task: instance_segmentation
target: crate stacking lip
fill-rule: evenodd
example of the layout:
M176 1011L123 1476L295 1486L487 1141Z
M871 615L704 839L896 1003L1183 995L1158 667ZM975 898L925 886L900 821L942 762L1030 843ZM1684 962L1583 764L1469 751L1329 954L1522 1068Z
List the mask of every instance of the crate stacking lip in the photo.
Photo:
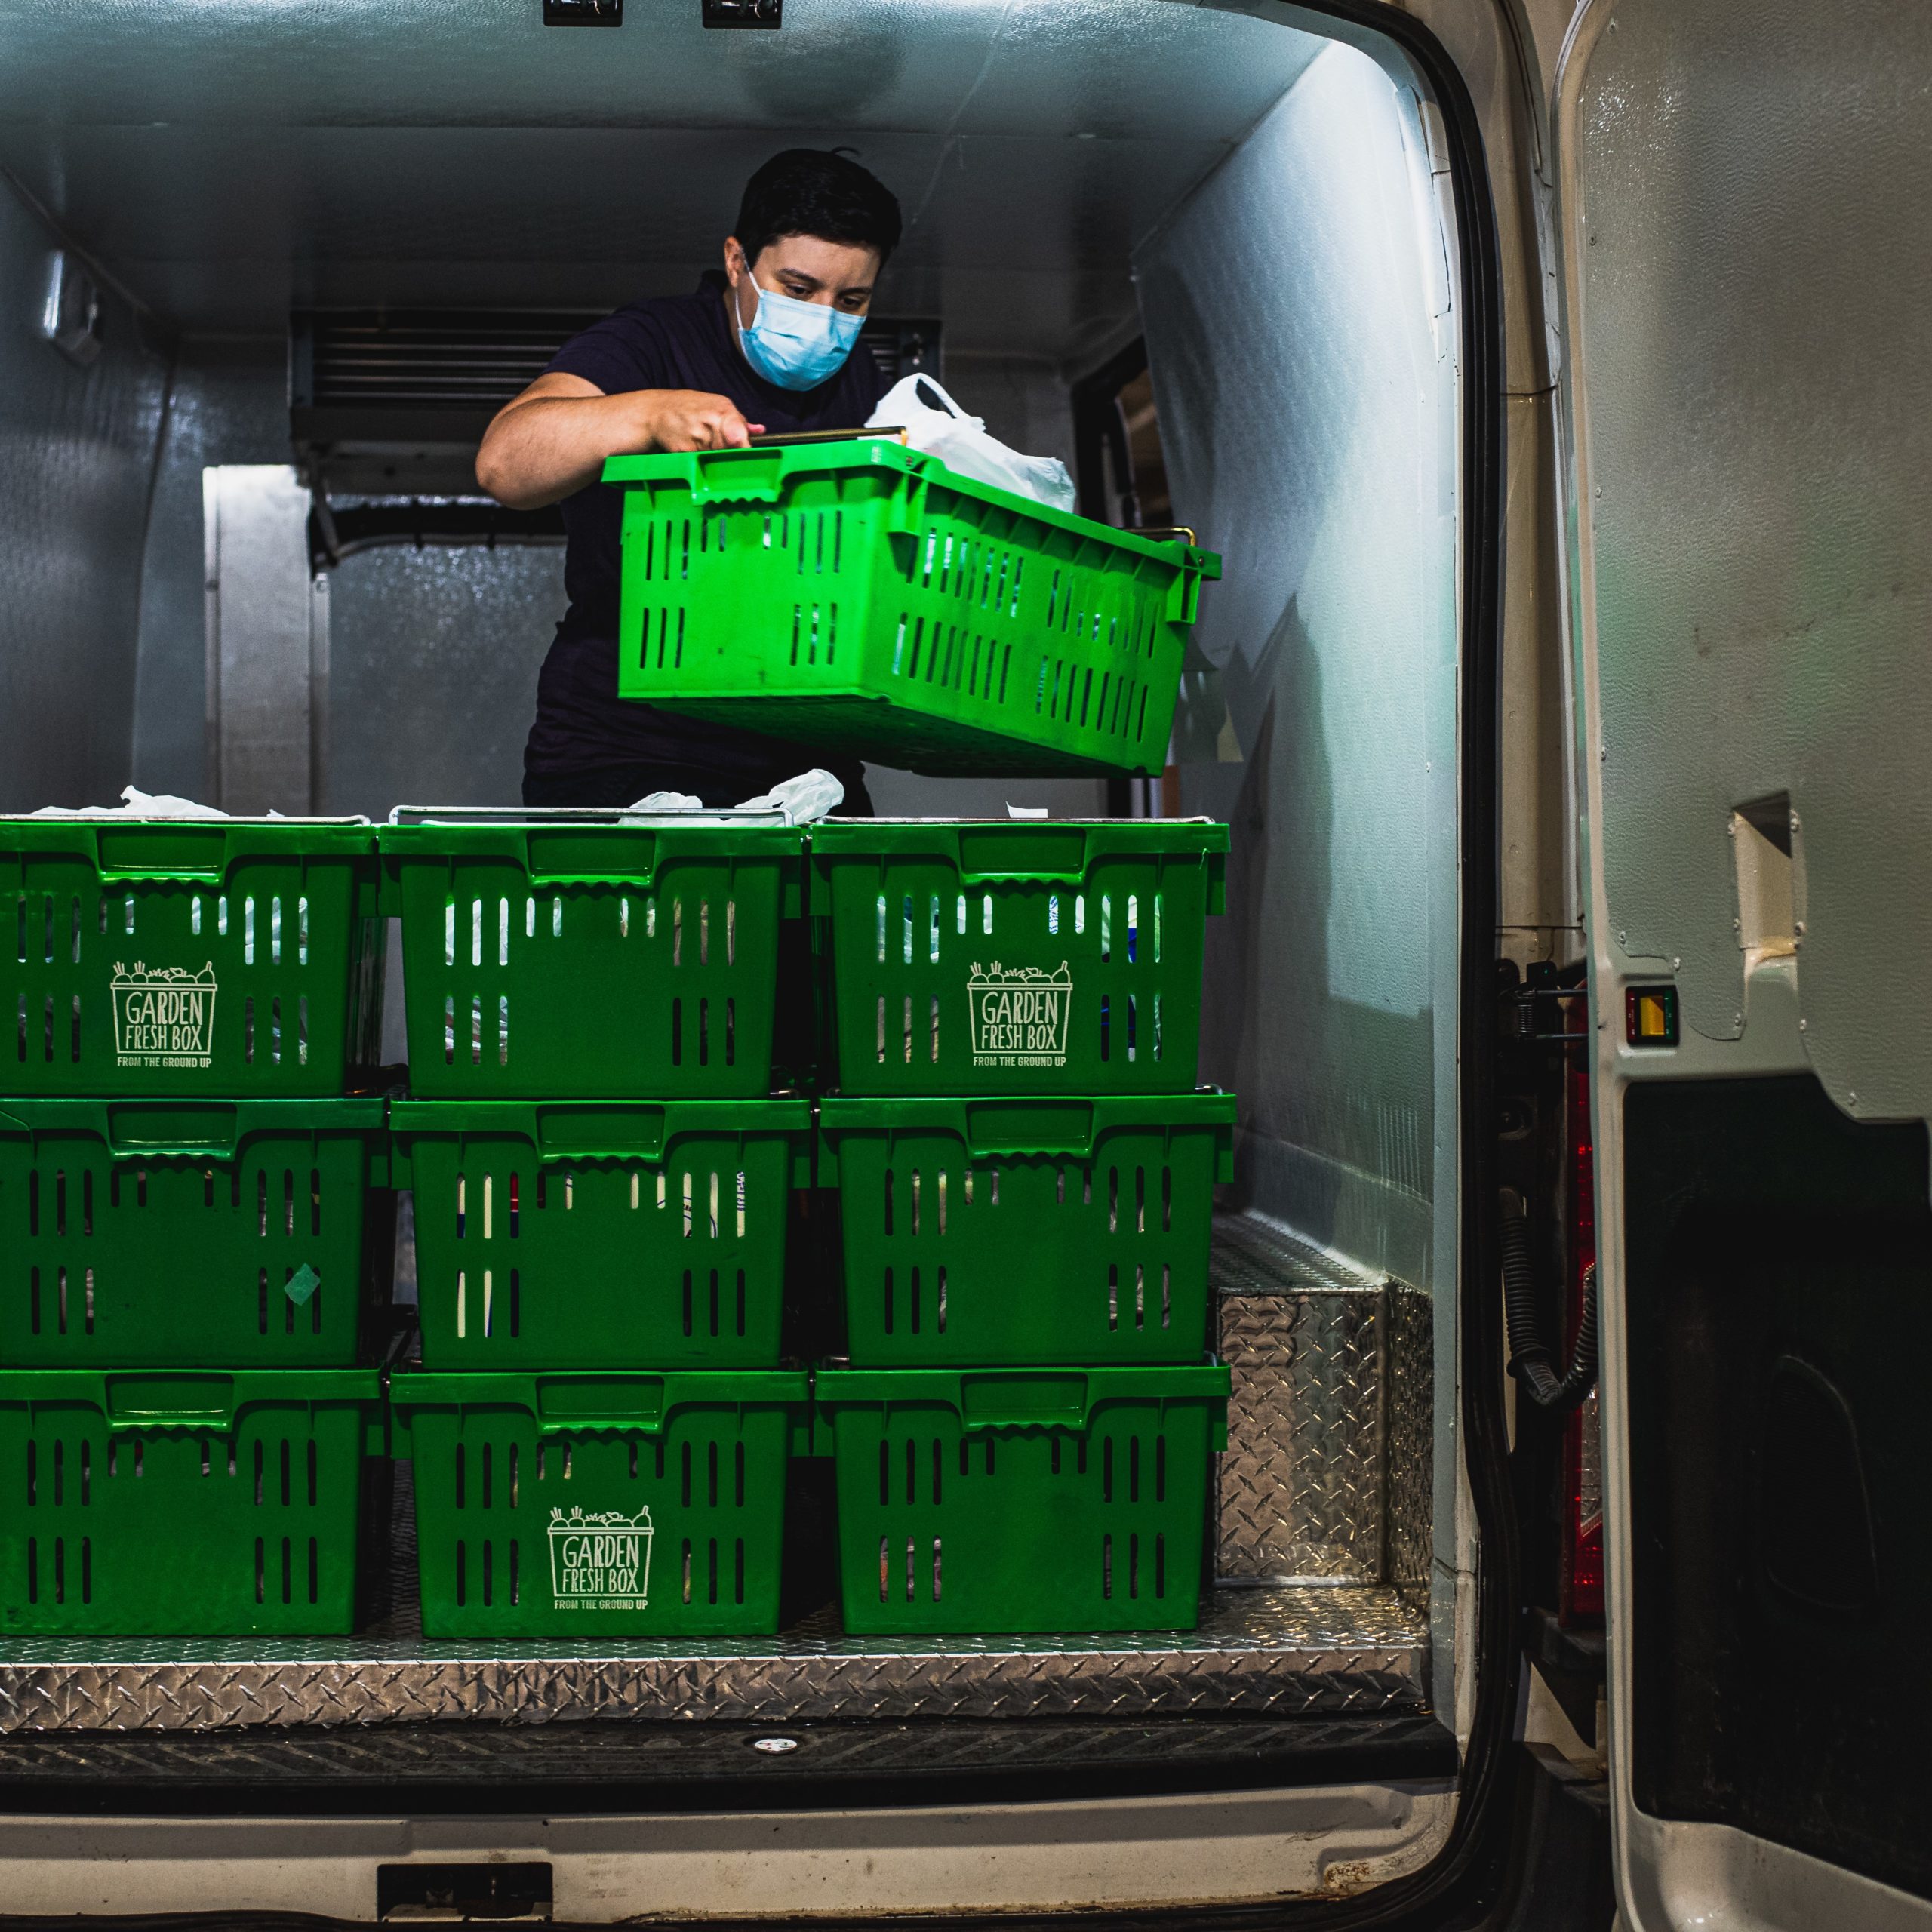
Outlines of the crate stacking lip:
M811 840L815 943L829 946L837 1087L854 1094L1184 1093L1195 1085L1205 915L1223 909L1228 828L1208 821L1014 822L859 821L814 826Z
M1208 1258L1215 1182L1232 1179L1233 1096L1206 1091L1188 1095L912 1100L829 1098L820 1107L820 1184L836 1183L840 1194L848 1354L856 1367L1198 1362L1208 1346Z
M413 1185L423 1357L431 1370L568 1368L589 1363L667 1369L772 1367L778 1361L789 1189L809 1182L811 1106L804 1099L605 1103L398 1100L390 1111L398 1184Z
M835 1458L844 1628L854 1633L1011 1633L1190 1629L1197 1623L1211 1452L1225 1447L1229 1371L1217 1364L1079 1368L820 1370L814 1379L815 1426Z
M1051 774L1161 768L1200 583L1221 574L1214 553L1116 529L965 478L891 438L866 437L820 444L613 457L602 476L623 491L619 694L848 754L931 772Z
M104 818L0 820L0 1091L22 1094L328 1095L343 1091L349 1069L379 1058L382 987L376 828L361 821L112 820Z
M53 1368L192 1364L204 1367L348 1367L357 1359L370 1184L387 1184L384 1102L379 1098L225 1101L31 1098L0 1100L0 1362Z
M383 1454L381 1380L375 1370L94 1371L0 1370L0 1452L15 1499L0 1515L0 1625L8 1635L143 1636L346 1635L355 1616L365 1460Z
M762 1096L770 1089L780 921L801 911L803 835L781 825L669 826L566 823L414 823L381 829L385 867L395 884L402 925L407 1029L413 1091L426 1097Z
M398 1373L390 1388L397 1454L414 1457L423 1632L427 1638L636 1638L698 1634L770 1635L777 1629L786 1466L792 1452L810 1453L808 1376L792 1370L574 1374Z

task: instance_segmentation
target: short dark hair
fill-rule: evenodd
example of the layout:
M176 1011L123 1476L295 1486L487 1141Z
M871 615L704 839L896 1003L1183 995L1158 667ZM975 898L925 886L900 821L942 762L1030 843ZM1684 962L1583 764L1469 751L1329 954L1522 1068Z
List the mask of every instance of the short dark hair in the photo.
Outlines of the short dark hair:
M769 243L785 236L802 235L877 249L883 263L900 241L902 223L898 202L878 179L844 152L793 148L774 155L752 175L744 190L734 232L749 262L754 263Z

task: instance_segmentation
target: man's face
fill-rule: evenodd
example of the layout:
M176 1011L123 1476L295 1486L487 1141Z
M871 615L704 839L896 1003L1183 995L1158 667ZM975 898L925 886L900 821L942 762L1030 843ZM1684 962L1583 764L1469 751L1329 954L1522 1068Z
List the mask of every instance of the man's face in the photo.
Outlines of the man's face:
M878 251L869 247L841 243L807 235L776 238L762 249L755 264L748 264L741 244L733 236L724 245L724 263L734 312L740 327L749 326L756 313L756 285L799 300L829 306L849 315L866 313L881 263Z

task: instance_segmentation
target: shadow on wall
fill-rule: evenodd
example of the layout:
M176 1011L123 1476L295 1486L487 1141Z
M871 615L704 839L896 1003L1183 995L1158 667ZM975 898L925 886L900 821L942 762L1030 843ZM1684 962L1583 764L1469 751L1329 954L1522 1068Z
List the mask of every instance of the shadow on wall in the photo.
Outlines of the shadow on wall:
M1430 1121L1403 1095L1414 1086L1404 1075L1433 1054L1433 1017L1338 996L1329 984L1330 927L1337 914L1334 774L1326 735L1318 730L1278 734L1280 718L1318 719L1323 715L1323 665L1292 599L1257 657L1229 666L1233 715L1260 720L1244 765L1189 770L1188 806L1225 818L1231 827L1226 915L1208 924L1200 1077L1236 1092L1241 1107L1236 1162L1236 1201L1287 1219L1303 1237L1420 1284L1429 1280ZM1417 908L1416 943L1426 931L1426 912Z
M1265 355L1229 340L1236 277L1225 306L1202 291L1183 269L1149 261L1140 268L1142 297L1158 348L1152 370L1169 480L1176 486L1175 516L1200 518L1199 540L1225 553L1224 577L1204 603L1195 638L1223 673L1224 694L1238 733L1251 731L1269 694L1284 637L1292 632L1309 650L1309 629L1294 606L1324 538L1333 538L1321 512L1349 492L1349 465L1367 438L1358 433L1364 399L1351 387L1322 382L1324 360L1350 354L1346 342L1311 335L1268 344ZM1342 318L1315 318L1324 330L1340 330ZM1287 605L1271 614L1272 599L1286 593ZM1258 649L1247 642L1269 625Z
M1210 931L1204 1075L1235 1087L1242 1111L1238 1169L1248 1203L1356 1262L1425 1287L1435 1276L1436 1126L1452 1122L1453 1066L1437 1066L1435 1013L1454 1011L1454 501L1441 490L1455 368L1439 352L1405 125L1404 98L1365 56L1331 46L1238 147L1136 252L1136 266L1176 512L1225 557L1225 577L1204 600L1195 638L1217 667L1246 763L1183 768L1185 808L1226 817L1232 829L1229 915Z

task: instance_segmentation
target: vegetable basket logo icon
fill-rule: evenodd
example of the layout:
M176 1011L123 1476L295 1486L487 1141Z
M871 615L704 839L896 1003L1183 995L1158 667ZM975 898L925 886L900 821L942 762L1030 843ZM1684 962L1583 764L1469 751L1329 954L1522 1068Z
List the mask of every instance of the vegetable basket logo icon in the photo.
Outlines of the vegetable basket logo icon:
M1070 968L1065 960L1052 972L1038 967L1004 967L996 959L989 968L973 962L968 981L972 1047L975 1064L1063 1065L1066 1059L1072 989Z
M574 1505L568 1513L553 1506L547 1531L554 1601L557 1610L641 1611L647 1607L650 1557L654 1532L649 1507L641 1507L632 1515L620 1512L588 1512Z
M180 967L151 967L137 960L131 968L117 961L110 983L118 1062L121 1065L208 1068L211 1060L214 1020L217 986L211 961L195 973Z

